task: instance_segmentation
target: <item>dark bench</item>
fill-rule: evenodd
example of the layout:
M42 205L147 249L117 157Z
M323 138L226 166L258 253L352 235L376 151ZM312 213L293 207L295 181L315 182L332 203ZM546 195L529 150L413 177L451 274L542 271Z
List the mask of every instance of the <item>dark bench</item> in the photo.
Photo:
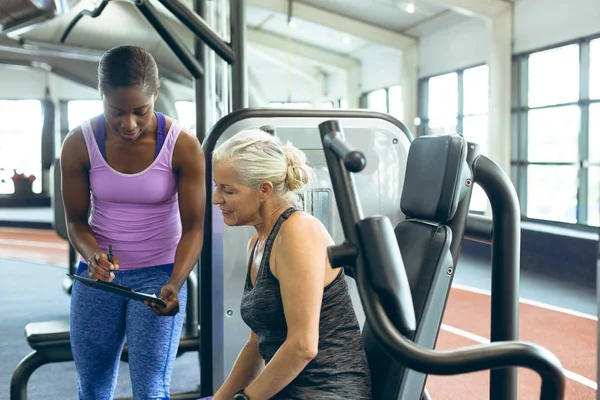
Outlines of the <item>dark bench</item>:
M19 362L12 375L10 389L10 400L27 400L27 387L29 379L35 370L46 364L62 362L73 361L73 357L70 345L70 326L68 320L58 320L54 321L33 322L26 325L25 334L28 344L33 350ZM200 347L197 319L197 285L196 276L192 273L188 279L188 294L185 323L178 350L177 357L188 352L198 351ZM121 358L122 361L128 362L128 353L127 344L125 344ZM196 398L195 394L190 398Z

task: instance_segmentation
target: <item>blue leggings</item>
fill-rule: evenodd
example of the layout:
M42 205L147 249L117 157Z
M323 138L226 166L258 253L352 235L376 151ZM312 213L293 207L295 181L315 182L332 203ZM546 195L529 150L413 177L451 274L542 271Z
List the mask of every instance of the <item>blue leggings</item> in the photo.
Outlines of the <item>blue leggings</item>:
M72 291L70 320L71 332L71 345L75 364L79 379L79 398L87 400L113 400L116 385L120 356L126 339L128 347L128 355L133 399L169 399L171 375L179 344L187 298L187 285L183 285L178 296L181 310L174 316L156 316L146 304L122 296L84 285L75 280ZM169 279L173 268L173 264L159 266L129 271L117 271L114 282L145 293L159 295L161 288ZM87 277L87 264L81 262L75 274Z

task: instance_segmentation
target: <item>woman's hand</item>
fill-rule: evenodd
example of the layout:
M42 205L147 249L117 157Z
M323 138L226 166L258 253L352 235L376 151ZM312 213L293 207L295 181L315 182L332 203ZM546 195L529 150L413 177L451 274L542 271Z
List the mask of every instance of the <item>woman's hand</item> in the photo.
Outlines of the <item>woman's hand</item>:
M110 282L115 279L114 271L119 270L119 260L117 256L113 255L113 264L108 259L108 257L105 253L97 252L88 259L88 274L91 279L96 279Z
M170 284L166 284L161 288L161 292L158 297L166 303L166 307L162 307L157 304L149 302L144 303L149 306L156 315L163 316L172 316L176 315L179 311L178 291L174 285Z

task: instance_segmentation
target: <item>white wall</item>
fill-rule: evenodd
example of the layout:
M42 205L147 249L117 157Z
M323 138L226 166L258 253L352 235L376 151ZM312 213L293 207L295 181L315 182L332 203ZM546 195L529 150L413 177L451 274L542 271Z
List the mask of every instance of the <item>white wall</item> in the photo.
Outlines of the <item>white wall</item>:
M516 0L514 11L514 26L513 53L532 51L542 47L551 46L582 37L600 34L600 0ZM425 77L435 75L485 62L487 57L487 40L486 23L480 18L471 18L464 22L458 23L420 38L419 57L419 77Z
M0 65L0 99L9 99L13 100L28 99L39 99L44 98L45 88L44 82L46 81L46 72L44 71L27 67Z
M23 99L41 99L45 97L46 81L50 89L51 98L56 100L61 99L69 100L72 99L99 99L98 94L96 90L79 84L52 73L48 73L44 70L22 66L16 66L0 65L0 99L10 99L14 100Z
M515 3L514 28L514 52L517 53L529 51L586 36L594 35L600 33L600 0L520 0Z
M471 18L465 22L453 25L448 28L420 38L419 55L419 77L426 77L456 70L461 68L468 67L485 62L487 55L487 40L486 25L483 20L476 18Z
M361 81L360 87L362 92L366 92L400 84L401 80L401 55L399 51L394 49L376 45L371 45L358 50L351 55L361 61L361 73L360 77Z

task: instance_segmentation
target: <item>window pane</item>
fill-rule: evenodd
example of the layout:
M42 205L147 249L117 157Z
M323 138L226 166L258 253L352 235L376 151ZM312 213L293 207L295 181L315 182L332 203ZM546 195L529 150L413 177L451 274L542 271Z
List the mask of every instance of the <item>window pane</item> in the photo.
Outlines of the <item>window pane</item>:
M483 190L480 186L476 184L473 188L473 192L471 196L470 208L469 209L473 211L486 212L488 205L488 201L487 196Z
M71 130L77 127L85 121L103 113L103 104L101 100L73 100L68 102L67 108L68 118L68 129Z
M600 103L594 103L590 104L589 113L589 160L592 162L600 162Z
M367 108L379 112L386 113L388 112L387 107L387 98L385 89L379 89L368 93L367 98Z
M590 56L591 60L590 71L590 97L594 99L600 99L600 38L595 40L591 41L590 48Z
M456 118L458 114L458 77L456 73L452 73L434 77L429 79L428 84L429 89L428 94L428 116L430 120L441 119Z
M389 114L397 119L402 122L404 117L403 116L403 105L402 90L401 86L393 86L389 88Z
M579 45L575 44L531 54L529 58L529 106L532 107L573 102L579 100Z
M480 145L481 150L482 154L487 154L488 142L488 115L480 115L474 116L464 117L463 122L463 135L467 141L476 143Z
M43 120L43 113L40 101L36 100L0 100L0 194L10 194L14 192L14 185L12 180L13 170L26 175L33 175L37 178L32 185L32 192L41 194L41 156L40 151Z
M549 166L531 165L528 168L527 183L527 206L526 215L531 218L573 223L577 223L577 205L578 175L578 167L574 166Z
M178 115L177 119L184 127L193 132L197 131L196 130L196 117L195 102L189 101L178 101L174 103Z
M438 119L430 120L428 124L427 134L436 135L448 134L457 133L457 120L455 116L454 118Z
M488 66L486 65L468 69L464 71L463 76L464 98L463 112L465 115L480 114L484 114L488 113L488 104L489 100L488 91Z
M560 107L534 110L530 110L528 117L528 160L532 162L577 162L579 153L578 148L578 144L580 128L580 110L578 106L566 106Z
M600 226L600 167L590 167L588 170L588 225Z

